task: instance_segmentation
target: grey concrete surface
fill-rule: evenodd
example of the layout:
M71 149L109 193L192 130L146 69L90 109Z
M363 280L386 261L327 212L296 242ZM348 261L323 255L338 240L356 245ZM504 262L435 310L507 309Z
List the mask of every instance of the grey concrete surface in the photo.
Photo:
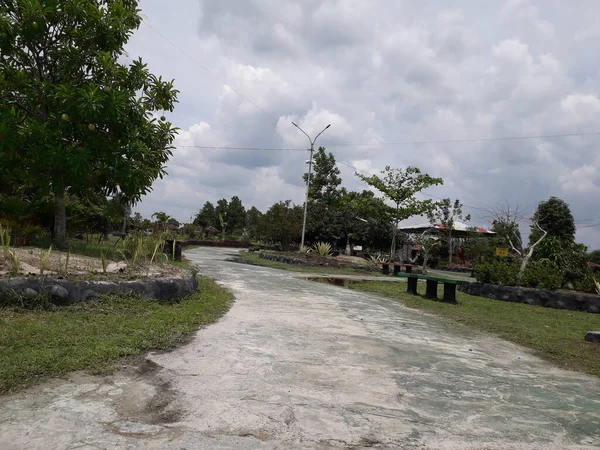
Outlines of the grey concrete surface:
M141 365L104 378L76 374L65 380L56 380L0 400L0 449L321 449L379 448L384 449L596 449L600 447L600 380L550 366L520 347L491 336L480 334L385 299L303 279L304 275L223 261L236 250L199 248L185 252L204 273L235 293L236 302L229 313L217 323L199 331L192 342L171 353L151 354Z

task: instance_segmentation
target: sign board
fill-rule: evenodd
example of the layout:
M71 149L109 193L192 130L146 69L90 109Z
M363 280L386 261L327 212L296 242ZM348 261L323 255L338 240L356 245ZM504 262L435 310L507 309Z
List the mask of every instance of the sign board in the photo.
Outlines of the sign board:
M499 247L495 249L495 256L502 257L507 257L509 256L509 252L508 248L505 248Z
M355 246L352 248L356 251L361 251L363 250L362 246Z

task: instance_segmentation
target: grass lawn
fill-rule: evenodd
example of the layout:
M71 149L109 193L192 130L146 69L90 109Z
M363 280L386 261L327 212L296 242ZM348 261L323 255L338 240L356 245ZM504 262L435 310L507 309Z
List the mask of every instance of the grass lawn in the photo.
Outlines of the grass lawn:
M482 331L489 332L508 340L532 349L540 356L563 368L585 372L600 377L600 345L584 342L584 336L587 331L600 330L600 314L595 314L555 309L483 298L457 292L458 305L445 304L405 293L406 286L382 282L367 282L351 285L351 289L386 295L400 301L405 305L439 315ZM420 292L425 288L419 285Z
M382 274L378 272L366 270L362 270L358 268L343 268L327 267L303 265L296 265L284 263L276 261L272 261L260 258L257 253L240 251L242 262L255 265L303 273L329 274L334 275L353 275L376 276L382 276Z
M169 349L182 342L189 333L220 318L229 309L233 296L213 282L199 277L199 291L178 303L171 304L131 297L106 297L98 300L50 310L0 309L0 393L4 393L33 383L46 377L59 376L75 370L86 370L92 373L108 373L124 358L152 349Z

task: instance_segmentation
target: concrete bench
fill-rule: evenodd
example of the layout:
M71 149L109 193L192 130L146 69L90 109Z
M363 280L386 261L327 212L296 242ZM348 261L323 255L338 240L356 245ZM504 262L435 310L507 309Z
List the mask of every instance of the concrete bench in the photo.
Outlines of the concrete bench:
M386 275L390 275L390 266L393 266L393 274L396 275L400 273L403 266L405 269L405 273L412 273L412 268L418 266L411 264L401 263L383 262L378 264L382 266L382 273Z
M407 278L407 293L415 295L418 295L417 288L418 280L426 280L426 290L425 297L431 299L438 299L438 283L443 283L444 287L443 302L452 303L457 303L456 298L456 285L469 284L470 282L428 276L419 274L405 273L398 273L397 276L403 277Z

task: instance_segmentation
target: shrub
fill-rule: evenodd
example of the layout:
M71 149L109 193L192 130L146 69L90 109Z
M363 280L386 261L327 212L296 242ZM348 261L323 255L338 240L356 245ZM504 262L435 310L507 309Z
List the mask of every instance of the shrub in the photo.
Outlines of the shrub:
M538 261L530 261L524 272L521 284L530 287L541 289L555 290L561 287L563 283L564 274L555 263L547 260L542 260Z
M483 283L508 285L512 286L517 284L519 265L515 262L511 260L496 260L496 261L476 265L473 270L473 275L479 283Z
M329 256L331 253L332 248L331 244L330 244L326 242L317 242L313 247L314 251L320 256Z

